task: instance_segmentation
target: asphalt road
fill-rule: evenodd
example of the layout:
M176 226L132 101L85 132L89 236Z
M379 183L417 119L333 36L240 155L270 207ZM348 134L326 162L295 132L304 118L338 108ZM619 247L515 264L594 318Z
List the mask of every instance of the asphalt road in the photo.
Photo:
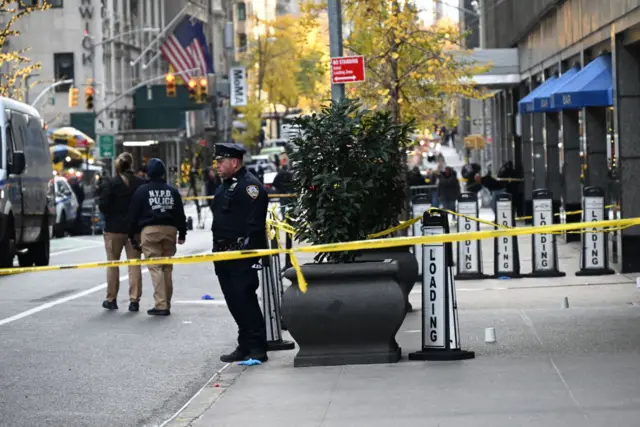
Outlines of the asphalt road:
M143 293L140 313L128 313L128 286L125 269L121 269L121 287L118 299L120 310L109 312L100 307L106 292L104 269L68 270L0 277L0 426L93 426L157 426L173 414L223 365L219 360L220 354L234 348L237 329L225 306L211 263L176 266L174 272L174 295L171 317L150 317L145 311L153 306L152 287L148 273L143 274ZM52 264L72 264L105 259L102 236L85 236L52 240ZM185 245L179 247L178 255L211 251L211 235L208 229L190 231ZM201 300L204 294L215 296L213 302Z

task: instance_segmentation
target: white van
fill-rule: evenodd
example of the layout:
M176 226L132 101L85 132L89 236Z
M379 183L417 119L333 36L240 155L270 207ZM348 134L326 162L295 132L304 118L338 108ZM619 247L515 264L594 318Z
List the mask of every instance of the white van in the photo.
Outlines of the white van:
M55 220L55 199L52 163L43 121L37 110L26 104L0 96L0 136L1 140L0 163L0 268L8 268L13 266L14 256L18 256L20 266L44 266L49 264L49 256L51 229Z

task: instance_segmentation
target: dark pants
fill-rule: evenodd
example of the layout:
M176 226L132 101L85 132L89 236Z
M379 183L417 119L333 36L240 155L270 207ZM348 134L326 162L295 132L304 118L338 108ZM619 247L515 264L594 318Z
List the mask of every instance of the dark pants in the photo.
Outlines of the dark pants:
M440 199L443 209L444 209L455 212L456 208L455 207L455 200L448 200Z
M215 271L218 278L229 310L238 326L238 344L240 349L246 352L256 352L260 353L266 351L266 330L264 320L256 292L259 286L258 271L252 267L259 261L256 259L241 259L237 260L215 262Z

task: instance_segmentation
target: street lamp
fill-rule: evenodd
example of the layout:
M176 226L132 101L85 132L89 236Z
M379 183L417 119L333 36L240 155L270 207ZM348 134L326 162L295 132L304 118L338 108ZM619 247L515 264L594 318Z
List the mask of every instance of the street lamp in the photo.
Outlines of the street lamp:
M47 92L56 87L67 84L73 84L75 80L71 79L65 79L67 80L62 80L54 83L45 88L36 98L30 105L35 107L35 106L38 102Z

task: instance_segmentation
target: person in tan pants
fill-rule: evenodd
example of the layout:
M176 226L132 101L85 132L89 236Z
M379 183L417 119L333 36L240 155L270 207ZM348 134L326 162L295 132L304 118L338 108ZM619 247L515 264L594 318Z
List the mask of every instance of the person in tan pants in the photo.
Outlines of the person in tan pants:
M186 218L182 201L179 191L166 183L166 169L163 162L159 159L153 158L147 164L148 183L138 188L132 200L130 208L130 216L131 222L129 236L135 247L139 242L145 258L170 257L176 254L176 243L183 244L186 238ZM168 264L162 265L149 265L149 270L154 288L154 295L155 307L147 311L148 315L166 316L170 315L171 301L173 293L173 286L172 277L173 265ZM135 238L140 232L140 239Z
M111 179L103 181L99 189L99 208L105 218L104 238L107 260L119 260L124 249L128 259L140 259L141 255L140 251L135 249L129 241L128 233L130 222L128 215L130 205L135 191L146 182L133 174L132 168L133 160L131 154L125 152L119 155L115 161L116 176ZM129 266L128 270L129 276L129 311L135 312L139 311L139 302L142 291L142 275L140 266ZM102 305L106 310L118 310L117 299L120 283L118 267L107 268L107 295Z
M141 247L145 257L146 258L169 257L175 255L176 251L177 237L178 229L173 226L158 225L156 226L148 226L143 229L141 235ZM154 287L154 294L155 308L159 310L170 310L173 291L173 284L172 277L173 265L169 264L163 265L149 265L149 270Z

